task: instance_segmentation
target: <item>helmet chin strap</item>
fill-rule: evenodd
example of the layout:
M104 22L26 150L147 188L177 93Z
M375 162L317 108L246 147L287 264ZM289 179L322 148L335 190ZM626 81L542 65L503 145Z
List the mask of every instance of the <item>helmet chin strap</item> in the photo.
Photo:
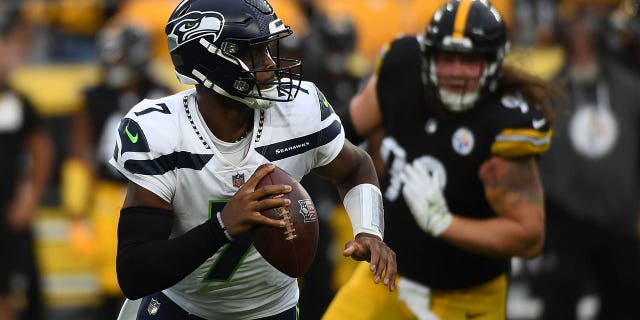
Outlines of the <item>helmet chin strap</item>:
M449 111L456 112L461 112L466 111L472 108L477 100L479 95L477 89L474 92L462 94L455 93L451 93L444 89L439 89L439 93L441 102Z
M480 90L484 87L489 74L494 70L490 66L485 68L479 79L479 84L477 89L471 92L457 93L450 92L445 89L440 87L437 78L437 68L434 61L430 60L430 73L429 77L431 82L438 88L439 97L444 107L451 112L463 112L472 109L479 97Z
M274 85L268 88L259 90L255 86L251 93L251 95L264 97L270 99L276 99L278 96L278 89L276 85ZM251 108L259 110L265 110L275 105L275 102L272 100L263 99L259 98L244 98L247 99L251 99L254 101L253 105L247 105Z
M244 104L250 108L258 110L265 110L270 108L274 106L275 102L270 100L262 99L251 97L241 97L230 94L225 90L217 86L213 85L211 89L220 94L227 97ZM260 91L264 96L266 90L277 92L277 89L274 85L273 90L271 88ZM255 90L256 94L258 89L254 88L253 93Z
M252 109L261 110L265 110L270 108L275 105L274 101L252 97L242 97L231 94L222 88L215 85L212 81L208 80L204 74L195 69L192 71L193 75L197 77L204 86L219 94L244 104ZM276 98L278 94L277 89L277 85L269 88L258 91L256 87L251 91L251 94L258 95L258 93L267 98Z

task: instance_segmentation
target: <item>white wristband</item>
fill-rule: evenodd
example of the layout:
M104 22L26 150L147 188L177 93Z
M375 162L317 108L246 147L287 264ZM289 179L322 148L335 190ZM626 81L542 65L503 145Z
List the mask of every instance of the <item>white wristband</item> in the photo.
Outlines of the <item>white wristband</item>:
M221 212L217 212L216 216L217 218L217 220L224 234L229 241L233 241L234 240L233 237L231 237L224 224L221 217Z
M354 236L360 233L366 233L375 235L383 239L384 229L384 219L383 202L381 192L377 186L370 184L360 184L349 190L343 199L343 203L351 222Z

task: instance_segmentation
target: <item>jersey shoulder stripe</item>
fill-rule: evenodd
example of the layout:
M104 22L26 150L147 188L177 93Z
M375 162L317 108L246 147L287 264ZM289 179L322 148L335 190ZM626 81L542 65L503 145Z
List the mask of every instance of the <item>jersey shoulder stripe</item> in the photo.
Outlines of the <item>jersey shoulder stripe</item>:
M125 161L124 166L127 170L134 174L151 175L161 175L172 170L185 168L188 169L200 170L210 161L214 154L196 154L184 151L180 152L175 152L152 159L144 160L136 160L132 159Z
M551 142L551 138L553 130L541 131L533 129L504 129L496 138L491 147L491 153L497 155L508 158L518 157L533 154L541 154L545 152L550 148Z
M498 128L491 144L490 150L492 154L507 158L512 158L545 153L549 149L551 142L551 137L553 132L549 122L539 107L528 103L519 93L514 94L505 94L498 100L496 106L493 110L495 113L493 117L495 127Z
M332 124L324 128L319 131L305 136L255 148L256 151L261 154L270 161L275 161L298 155L326 144L338 137L341 131L341 125L336 119Z
M265 125L263 137L254 145L254 150L267 160L272 161L284 160L288 161L304 155L306 168L298 173L300 177L313 167L325 165L334 159L339 153L344 143L344 132L339 118L326 98L312 82L302 81L300 85L300 90L293 101L275 104L276 106L266 111Z

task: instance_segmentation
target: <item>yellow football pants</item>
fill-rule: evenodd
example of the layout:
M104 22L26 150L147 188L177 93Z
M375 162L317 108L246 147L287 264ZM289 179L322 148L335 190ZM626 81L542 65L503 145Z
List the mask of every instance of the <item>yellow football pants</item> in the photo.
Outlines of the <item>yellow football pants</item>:
M397 291L389 292L387 287L373 282L373 275L367 262L361 262L351 278L339 291L323 316L322 320L341 320L345 319L356 320L417 319L403 301L399 300ZM431 311L443 320L458 320L465 319L488 320L504 320L506 316L507 278L504 274L483 284L468 288L456 290L431 290Z

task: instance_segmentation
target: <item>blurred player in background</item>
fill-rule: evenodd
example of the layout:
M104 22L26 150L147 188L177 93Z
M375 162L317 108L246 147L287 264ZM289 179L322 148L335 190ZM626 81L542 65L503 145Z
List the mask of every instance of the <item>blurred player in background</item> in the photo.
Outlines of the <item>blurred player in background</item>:
M615 58L622 64L628 67L640 76L640 0L622 0L608 16L607 33L602 37L608 48L610 48Z
M100 58L101 82L95 86L83 89L83 108L72 117L72 125L68 134L70 154L63 166L62 197L63 208L71 215L70 233L72 246L83 257L90 260L96 269L102 296L102 305L95 316L100 319L115 319L124 298L117 282L115 266L116 260L118 214L126 192L126 179L108 164L113 152L117 135L116 131L120 120L129 109L144 98L157 98L171 93L168 88L154 79L150 64L151 46L148 34L142 29L127 25L113 25L98 32L97 43Z
M389 45L373 75L342 118L348 138L365 137L384 131L380 152L386 166L382 184L386 216L387 240L397 253L399 276L397 293L388 294L362 280L369 274L366 267L360 266L347 284L340 290L322 319L505 319L510 257L531 258L541 253L544 236L544 200L536 159L550 147L553 98L560 94L540 79L501 64L508 49L506 27L500 14L485 1L449 1L435 13L424 35L400 37Z
M0 320L18 319L16 301L10 279L17 274L23 274L28 284L24 319L41 319L42 315L41 287L39 274L35 260L33 226L36 210L46 190L52 169L53 150L52 142L32 104L23 96L10 87L8 79L15 62L21 59L11 53L21 52L18 46L22 26L19 9L2 6L0 11L0 148L2 152L0 163Z
M369 280L394 290L396 273L395 254L382 240L384 224L381 195L377 185L377 176L369 156L346 140L339 119L326 99L313 83L301 81L300 61L280 57L278 41L292 34L266 1L206 0L184 0L176 7L166 26L170 54L179 80L196 88L156 100L145 100L135 106L120 122L117 142L111 164L130 180L118 227L117 273L120 286L129 299L141 298L135 319L297 319L298 282L276 270L264 260L251 244L247 231L257 223L282 228L285 221L266 218L259 211L287 205L288 199L276 196L290 191L290 186L276 185L255 189L259 180L273 170L273 166L258 167L265 163L275 163L298 180L312 171L330 179L336 184L353 224L355 239L346 244L343 255L370 262ZM126 301L121 318L129 317L133 301Z
M640 319L640 310L637 305L640 300L640 249L638 235L640 168L640 79L637 72L637 63L627 63L639 55L631 49L637 45L629 43L627 48L611 46L615 37L607 32L612 5L606 1L595 1L588 3L567 3L563 5L559 35L566 53L566 64L557 77L568 81L565 87L569 99L566 104L567 112L560 115L556 124L554 145L540 163L540 170L545 187L547 203L547 242L543 253L540 276L533 279L532 284L542 298L544 305L543 319L579 319L579 304L585 296L594 296L599 302L595 319ZM631 16L629 20L631 28L638 18Z

